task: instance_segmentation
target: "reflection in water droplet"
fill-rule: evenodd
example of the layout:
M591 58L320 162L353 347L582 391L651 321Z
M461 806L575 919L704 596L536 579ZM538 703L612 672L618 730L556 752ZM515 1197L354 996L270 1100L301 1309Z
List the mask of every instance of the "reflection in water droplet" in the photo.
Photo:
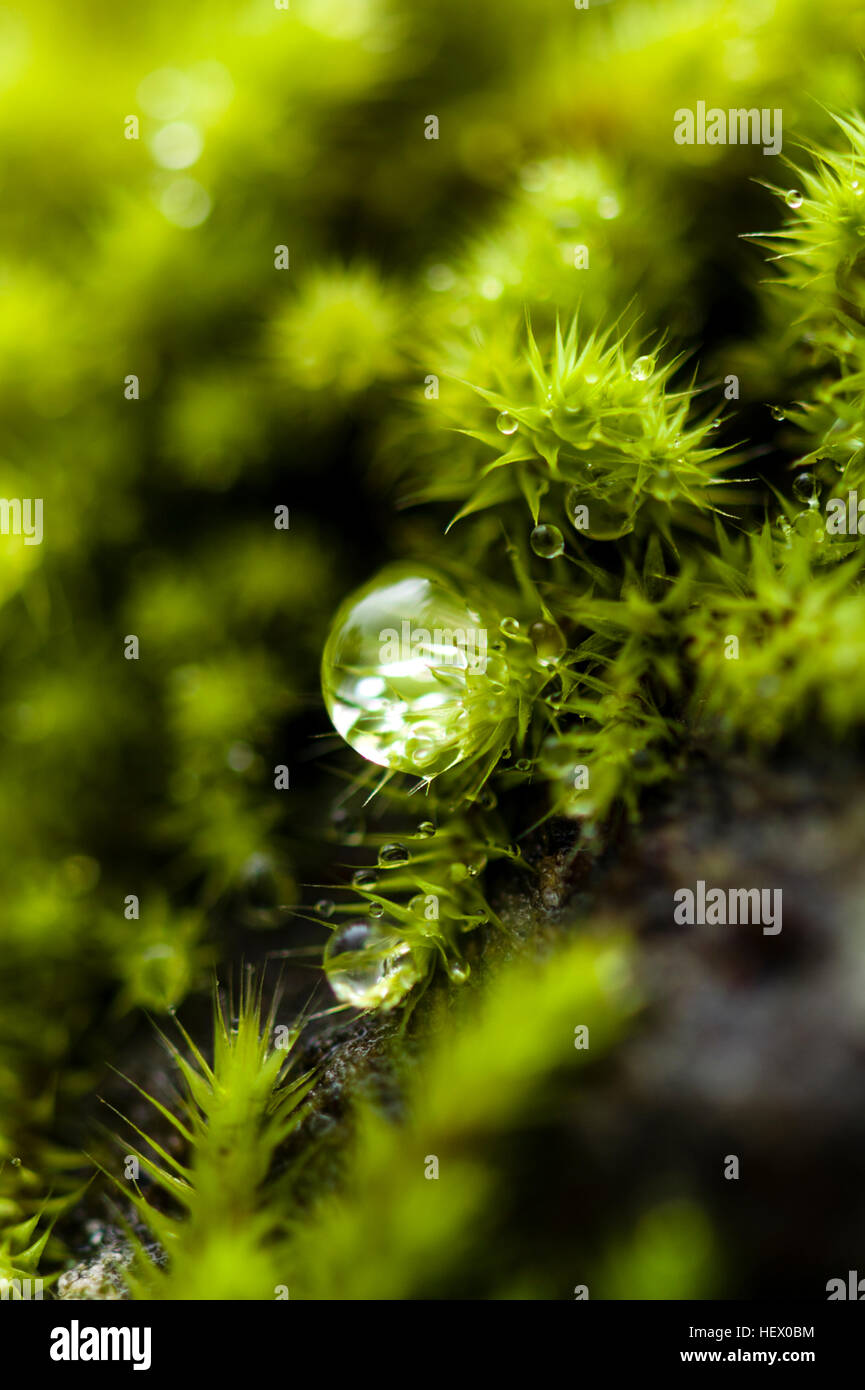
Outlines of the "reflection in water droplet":
M420 838L430 838L434 836L436 832L436 827L434 823L430 821L423 821L417 826L416 835Z
M378 880L378 876L375 870L370 868L362 868L355 871L352 877L352 885L358 888L370 889L376 886Z
M535 527L531 533L530 540L531 547L535 554L542 558L553 558L562 554L564 550L564 537L557 526L542 524Z
M519 620L512 616L505 616L500 623L500 630L507 635L516 635L520 629L520 624Z
M470 968L467 963L458 961L449 961L447 965L447 972L450 979L453 983L458 984L464 983L468 980L470 973Z
M316 913L328 919L332 915L335 909L335 905L333 901L328 899L320 899L315 905L315 909Z
M797 189L790 189L785 196L785 202L788 207L795 210L801 207L804 201L802 193Z
M510 436L517 432L518 428L518 422L508 411L503 411L497 416L496 423L497 428L504 436Z

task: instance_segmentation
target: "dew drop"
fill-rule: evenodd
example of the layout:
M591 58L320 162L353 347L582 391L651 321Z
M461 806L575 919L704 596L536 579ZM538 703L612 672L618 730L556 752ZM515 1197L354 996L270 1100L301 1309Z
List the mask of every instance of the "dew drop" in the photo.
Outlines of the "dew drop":
M516 635L520 629L520 624L519 620L512 616L505 616L501 621L500 625L500 630L507 635Z
M375 870L371 868L362 868L355 871L352 877L352 883L355 888L371 889L377 884L378 876Z
M790 189L785 196L785 202L788 207L795 210L800 208L804 201L802 193L797 189Z
M555 624L539 619L531 624L528 634L540 664L544 666L549 666L555 664L565 652L567 648L564 636Z
M367 911L370 917L375 918L381 918L384 914L384 907L381 903L373 902L369 904Z
M783 408L777 405L770 405L768 408L773 419L777 421L782 421L786 419L786 416Z
M648 380L655 368L655 358L650 355L643 355L636 359L630 370L630 375L633 380L642 382Z
M22 1164L22 1159L17 1156L10 1158L10 1162L13 1167L20 1167Z
M813 473L806 471L799 474L795 479L792 486L793 494L797 500L810 506L815 505L818 499L819 491L816 478Z
M470 973L470 968L467 963L456 961L449 961L447 965L447 972L450 979L453 983L458 984L464 983L468 980Z
M673 473L669 468L661 467L656 472L648 484L649 490L654 498L660 501L671 501L676 495L677 491L675 477Z
M510 436L516 433L518 429L518 422L508 411L501 411L497 417L496 422L496 426L500 433L506 436Z
M323 898L317 901L315 905L315 912L321 916L327 918L331 917L335 909L335 905L332 900Z
M382 867L394 867L404 865L410 861L410 853L406 846L398 842L392 842L380 847L378 854L378 864Z
M338 612L325 647L321 677L325 703L334 726L347 743L369 761L402 772L434 777L471 755L483 738L483 723L494 727L514 716L516 700L511 691L505 654L487 641L489 622L477 624L471 616L473 610L445 580L404 565L390 566L376 581L348 599ZM477 699L487 689L489 701Z
M325 948L324 963L331 988L340 1001L358 1008L380 1007L391 1008L398 1003L420 978L420 972L408 944L396 935L368 922L354 922L348 924L331 937Z
M531 533L530 538L531 547L535 554L542 558L550 559L561 555L564 550L564 538L559 528L553 525L542 524L535 527Z
M424 821L417 826L416 835L420 838L430 838L434 836L436 832L436 827L434 823L430 821Z

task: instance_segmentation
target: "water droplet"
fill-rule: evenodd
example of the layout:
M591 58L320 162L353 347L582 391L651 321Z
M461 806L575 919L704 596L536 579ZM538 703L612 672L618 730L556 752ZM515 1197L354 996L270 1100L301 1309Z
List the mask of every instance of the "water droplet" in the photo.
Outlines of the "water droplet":
M382 766L431 778L460 762L483 744L485 723L490 733L516 713L506 659L488 640L488 625L474 623L465 601L440 577L396 564L340 607L327 641L322 664L322 689L330 718L340 735L363 757Z
M712 430L716 430L721 427L722 423L723 423L721 418L716 418L711 422L710 427Z
M470 968L468 964L464 962L449 960L447 964L447 972L450 979L453 983L458 984L464 983L468 980L470 973Z
M542 524L535 527L531 533L530 538L531 547L535 554L542 558L550 559L561 555L564 550L564 537L557 526Z
M335 905L333 901L328 899L319 899L315 906L315 912L323 917L328 918L332 915L335 909Z
M677 490L675 476L668 467L660 467L649 481L648 486L652 496L661 501L670 501L676 496Z
M381 903L373 902L369 904L367 911L370 917L375 918L381 918L384 914L384 907Z
M507 635L516 635L520 629L520 624L519 620L512 616L506 616L501 621L500 625L500 630Z
M808 470L799 474L794 481L792 487L793 494L797 500L810 506L815 505L819 495L819 489L815 475Z
M777 405L769 405L768 408L773 419L777 421L782 421L786 419L786 416L783 408Z
M795 210L801 207L804 201L802 193L797 189L790 189L785 196L785 202L788 207Z
M537 620L530 625L529 636L540 664L544 666L549 666L555 664L567 650L566 640L560 630L556 625L545 620Z
M417 826L416 835L420 838L430 838L434 836L436 832L436 827L434 823L430 821L424 821Z
M597 540L617 539L633 529L634 498L631 492L624 490L608 494L606 498L586 493L577 487L571 487L566 496L566 508L569 518L577 531Z
M378 854L378 864L382 867L394 867L404 865L410 861L410 853L406 846L398 842L392 842L380 847Z
M13 1167L19 1167L22 1165L22 1161L20 1157L15 1156L10 1159L10 1162Z
M850 185L851 191L856 197L861 197L863 193L863 189L859 180L853 180Z
M488 810L494 809L497 805L497 798L495 794L489 787L485 787L480 793L477 798L478 805L483 809Z
M522 758L515 763L515 769L521 772L526 772L530 770L532 765L530 759Z
M501 411L497 417L496 422L496 426L500 433L506 436L510 436L517 432L518 428L518 422L508 411Z
M356 888L371 889L376 886L378 880L378 876L375 870L371 868L362 868L355 871L352 877L352 883Z
M636 359L630 370L630 375L633 380L642 382L648 380L655 368L655 358L650 355L643 355Z
M468 875L468 866L462 862L456 861L451 863L449 872L451 879L455 882L462 882Z
M818 509L809 506L796 516L794 523L794 529L800 535L820 544L825 541L826 533L824 521Z
M366 922L354 922L348 924L332 936L325 947L324 964L330 985L338 1000L358 1008L380 1007L391 1008L398 1003L420 978L420 971L408 944L395 933Z

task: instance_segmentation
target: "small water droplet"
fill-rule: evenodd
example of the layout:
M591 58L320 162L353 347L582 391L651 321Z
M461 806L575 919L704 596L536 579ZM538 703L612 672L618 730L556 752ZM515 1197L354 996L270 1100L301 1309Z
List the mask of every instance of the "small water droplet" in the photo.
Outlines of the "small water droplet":
M328 918L332 915L335 909L335 905L333 901L329 899L322 898L315 903L315 912L323 917Z
M381 903L373 902L369 904L367 911L370 917L375 918L381 918L384 914L384 907Z
M549 666L555 664L567 650L566 640L560 630L555 624L539 619L531 624L528 635L532 643L539 662L542 666Z
M799 474L795 479L792 486L793 494L797 500L810 506L816 504L819 494L819 489L815 475L808 470Z
M355 871L352 877L352 885L358 888L369 889L374 887L378 880L378 876L375 870L371 868L362 868Z
M398 842L392 842L380 847L378 854L378 864L382 867L392 867L404 865L410 861L410 853L406 846Z
M508 411L503 411L498 414L496 421L496 426L500 433L506 436L510 436L517 432L518 428L518 422Z
M785 196L785 202L788 207L795 210L800 208L804 201L802 193L797 189L790 189Z
M550 559L561 555L564 550L564 538L558 527L552 525L540 524L533 529L530 536L531 547L535 554L542 558Z
M420 838L430 838L434 836L436 832L436 827L434 823L430 821L423 821L417 826L416 835Z
M643 355L636 359L630 370L631 378L636 381L644 381L648 380L655 368L655 358L650 355Z
M722 418L715 418L711 423L710 427L712 430L716 430L721 427L722 423Z
M521 772L528 772L531 768L531 760L524 758L520 758L515 764L515 769Z
M512 616L505 616L500 623L500 630L507 635L516 635L520 629L520 624L519 620Z
M470 973L470 968L467 963L456 961L449 961L447 965L447 972L450 979L453 983L458 984L464 983L468 980Z
M786 419L786 416L783 408L777 405L769 405L768 408L773 419L777 421L782 421Z
M672 471L666 467L660 467L649 481L649 490L656 499L662 501L671 501L676 495L677 491L675 477Z
M22 1161L20 1157L15 1156L10 1159L10 1162L13 1167L19 1167L22 1165Z

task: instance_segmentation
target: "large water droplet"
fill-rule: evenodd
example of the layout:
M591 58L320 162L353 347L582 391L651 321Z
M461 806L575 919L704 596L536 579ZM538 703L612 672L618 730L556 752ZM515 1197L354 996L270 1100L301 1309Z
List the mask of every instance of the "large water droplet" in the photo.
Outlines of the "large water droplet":
M643 355L636 359L630 370L630 374L633 380L642 382L648 380L655 368L655 358L650 355Z
M564 550L564 538L559 528L553 525L542 524L535 527L531 533L530 540L531 547L535 554L542 558L553 558L562 554Z
M340 735L364 758L388 768L433 777L484 745L485 725L490 737L514 713L514 700L507 694L508 666L503 654L488 641L488 626L476 622L469 607L442 578L395 565L384 571L378 580L347 600L337 614L325 648L322 664L322 688L329 715Z
M517 432L518 428L518 422L508 411L503 411L497 416L496 423L497 428L504 436L510 436Z
M396 934L370 922L351 922L332 936L325 947L324 960L327 977L335 995L342 1002L357 1008L382 1007L386 1009L394 1007L420 978L420 971L408 944Z

